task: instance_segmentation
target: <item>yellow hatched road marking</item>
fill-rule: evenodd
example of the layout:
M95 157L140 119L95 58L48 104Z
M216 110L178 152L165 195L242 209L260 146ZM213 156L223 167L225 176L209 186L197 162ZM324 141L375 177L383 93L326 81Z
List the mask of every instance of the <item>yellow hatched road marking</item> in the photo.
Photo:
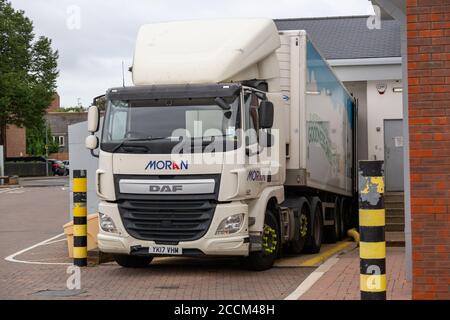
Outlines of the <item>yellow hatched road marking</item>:
M315 266L323 262L333 255L343 250L354 243L355 242L351 242L347 241L338 244L327 250L317 255L317 256L307 260L300 264L300 266L304 267Z

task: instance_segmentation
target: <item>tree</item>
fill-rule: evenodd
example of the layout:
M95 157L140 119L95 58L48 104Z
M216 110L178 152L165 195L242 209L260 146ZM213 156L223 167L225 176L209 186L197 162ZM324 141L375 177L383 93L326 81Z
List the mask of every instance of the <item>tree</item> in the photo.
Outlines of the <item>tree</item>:
M82 106L78 106L76 107L66 107L57 109L53 112L86 112L87 110Z
M34 156L41 156L46 155L52 153L57 153L59 150L59 145L57 141L54 141L50 127L44 122L43 122L38 125L26 129L26 138L27 154ZM48 150L45 149L47 145Z
M15 10L7 0L0 0L0 145L6 145L6 125L11 124L21 127L25 126L30 129L42 127L44 123L43 118L46 108L50 105L56 89L56 79L58 75L57 64L58 52L51 49L51 40L42 36L36 39L34 34L32 21L25 16L24 12Z

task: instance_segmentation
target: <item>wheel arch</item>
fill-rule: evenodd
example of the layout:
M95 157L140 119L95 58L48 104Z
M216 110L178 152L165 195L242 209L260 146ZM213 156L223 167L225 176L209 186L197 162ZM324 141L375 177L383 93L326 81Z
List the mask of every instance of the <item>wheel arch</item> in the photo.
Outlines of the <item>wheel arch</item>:
M249 227L249 232L262 232L264 225L264 219L266 210L268 207L277 208L284 200L284 187L273 187L271 188L267 188L263 191L258 199L254 199L248 203L248 207L249 217L255 219L255 223ZM279 210L273 210L278 220L279 220Z
M297 196L292 196L287 198L282 204L283 207L293 208L294 209L300 209L300 210L305 206L306 206L309 214L309 218L311 219L312 213L312 209L310 201L307 196L295 195ZM299 210L295 210L293 216L294 219L293 228L291 228L290 239L294 240L298 239L299 235L300 222L299 219L300 215L300 211Z

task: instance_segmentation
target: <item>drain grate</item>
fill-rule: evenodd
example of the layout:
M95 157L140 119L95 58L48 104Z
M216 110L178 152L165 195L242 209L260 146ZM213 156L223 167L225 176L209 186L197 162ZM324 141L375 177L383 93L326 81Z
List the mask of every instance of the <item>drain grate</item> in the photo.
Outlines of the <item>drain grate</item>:
M61 290L51 290L48 289L44 290L38 291L32 294L35 295L39 296L58 297L66 297L77 296L86 292L87 291L81 290L67 290L69 289Z

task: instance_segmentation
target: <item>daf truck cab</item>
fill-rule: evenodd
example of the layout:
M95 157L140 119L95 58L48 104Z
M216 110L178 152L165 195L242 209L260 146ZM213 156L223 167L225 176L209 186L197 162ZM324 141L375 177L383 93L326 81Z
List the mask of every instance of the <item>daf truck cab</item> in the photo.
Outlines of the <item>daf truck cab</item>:
M90 107L88 124L91 134L86 140L86 147L92 151L98 148L99 166L96 172L96 190L100 199L98 244L101 251L113 253L118 264L125 267L145 267L156 256L219 256L240 257L246 266L255 270L264 270L271 267L283 248L299 253L305 250L317 253L322 242L324 231L330 229L335 241L342 236L347 226L344 217L350 210L354 187L353 144L354 102L331 71L324 79L320 69L330 70L316 50L308 63L308 48L314 50L304 31L280 34L271 19L227 19L221 20L187 21L144 25L138 33L132 70L134 86L109 89L106 94L107 106L101 134L96 136L100 119L97 107ZM308 64L317 69L313 75L308 74ZM307 105L316 105L316 110L309 114Z

